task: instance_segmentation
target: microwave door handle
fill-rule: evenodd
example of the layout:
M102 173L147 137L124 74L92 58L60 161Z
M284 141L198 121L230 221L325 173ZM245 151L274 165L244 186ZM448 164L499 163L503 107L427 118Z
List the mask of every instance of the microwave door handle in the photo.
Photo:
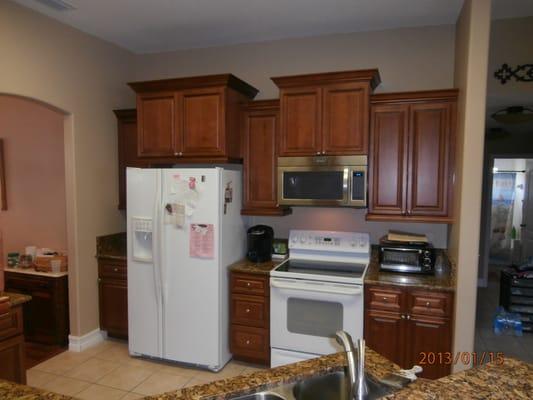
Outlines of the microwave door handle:
M358 295L362 294L362 289L358 287L339 287L320 285L308 285L300 283L287 282L271 279L270 286L281 289L299 290L313 292L317 292L333 294L350 295Z
M349 204L351 200L351 194L350 196L351 188L351 183L352 179L350 177L350 172L349 168L344 168L343 171L343 186L344 204Z

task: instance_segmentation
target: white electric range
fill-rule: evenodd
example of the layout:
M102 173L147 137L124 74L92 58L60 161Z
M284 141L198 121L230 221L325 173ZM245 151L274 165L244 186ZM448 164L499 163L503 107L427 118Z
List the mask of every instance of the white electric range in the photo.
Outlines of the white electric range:
M270 295L271 307L270 311L271 351L271 367L283 365L336 352L342 350L333 337L338 330L346 330L354 340L363 337L363 282L370 258L370 242L368 233L291 230L289 237L290 257L270 273Z

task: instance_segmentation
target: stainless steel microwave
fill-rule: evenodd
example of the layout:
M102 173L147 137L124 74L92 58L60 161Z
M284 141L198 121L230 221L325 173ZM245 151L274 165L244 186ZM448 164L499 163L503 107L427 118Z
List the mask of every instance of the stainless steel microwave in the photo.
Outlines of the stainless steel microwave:
M367 207L367 155L363 156L327 156L305 157L278 157L278 201L280 205L323 206L336 206L359 207Z

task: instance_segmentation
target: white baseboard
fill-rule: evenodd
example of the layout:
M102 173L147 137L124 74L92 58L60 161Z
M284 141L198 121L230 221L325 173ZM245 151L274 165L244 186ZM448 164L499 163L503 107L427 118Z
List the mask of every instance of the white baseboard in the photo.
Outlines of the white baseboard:
M96 329L86 334L81 336L77 336L69 335L69 351L80 352L94 346L103 341L107 338L107 333L99 329Z

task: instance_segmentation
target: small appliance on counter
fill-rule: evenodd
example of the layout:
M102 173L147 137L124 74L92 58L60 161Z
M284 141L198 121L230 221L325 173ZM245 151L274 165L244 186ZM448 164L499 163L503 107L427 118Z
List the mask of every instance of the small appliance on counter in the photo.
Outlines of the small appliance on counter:
M435 262L436 258L435 251L432 244L428 242L426 235L411 234L391 231L388 235L381 238L379 246L379 253L380 271L406 273L431 274L435 274Z
M248 229L247 234L247 258L253 262L265 262L271 260L272 248L274 233L273 229L269 226L263 225L257 225Z

